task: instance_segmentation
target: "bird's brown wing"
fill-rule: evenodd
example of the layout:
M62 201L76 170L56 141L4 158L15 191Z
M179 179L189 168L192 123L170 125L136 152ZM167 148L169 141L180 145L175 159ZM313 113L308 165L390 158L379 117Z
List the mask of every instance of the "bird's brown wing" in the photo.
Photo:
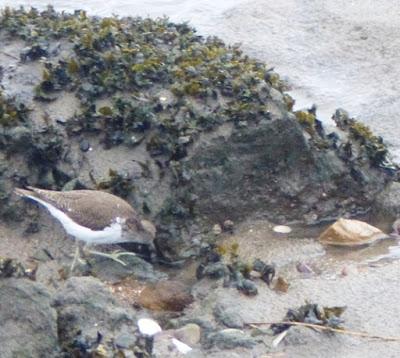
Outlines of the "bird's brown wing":
M92 228L94 230L101 230L110 225L116 217L128 219L135 221L140 225L139 217L136 212L127 202L120 198L106 192L90 190L77 190L62 192L41 189L29 187L35 197L46 201L65 213L74 221L80 225Z

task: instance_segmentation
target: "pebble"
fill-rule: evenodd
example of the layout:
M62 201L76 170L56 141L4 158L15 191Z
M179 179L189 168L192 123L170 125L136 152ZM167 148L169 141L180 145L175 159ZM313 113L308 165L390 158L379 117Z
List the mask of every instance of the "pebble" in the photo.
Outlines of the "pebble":
M174 337L190 346L196 345L200 341L201 335L201 330L200 326L194 323L190 323L174 331Z
M90 144L88 140L87 139L83 139L80 143L80 149L82 152L86 152L89 151L90 147Z
M219 224L215 224L212 229L213 234L217 236L221 234L222 233L222 229L220 225Z

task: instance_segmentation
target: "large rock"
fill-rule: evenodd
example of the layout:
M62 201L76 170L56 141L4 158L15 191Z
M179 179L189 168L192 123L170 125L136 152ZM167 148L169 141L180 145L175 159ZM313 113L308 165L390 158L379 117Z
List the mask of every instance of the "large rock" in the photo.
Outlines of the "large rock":
M387 237L387 235L377 228L359 220L350 220L341 218L329 227L320 235L319 239L322 243L339 246L356 246L368 244L380 239Z
M136 342L133 335L136 331L136 321L135 312L128 307L123 306L116 301L108 288L97 279L90 277L72 277L66 281L64 286L58 293L55 299L54 305L58 313L58 329L60 342L64 350L79 356L90 353L93 354L102 349L112 355L114 347L113 342L120 340L121 336L127 336L132 337L131 342L124 342L125 348L133 347Z
M189 184L179 187L181 197L186 199L191 211L212 222L223 222L227 219L239 221L251 215L261 214L274 220L301 219L313 216L317 220L332 215L346 212L355 213L370 206L376 194L384 187L387 177L377 168L373 168L367 160L350 162L347 158L342 158L334 141L317 135L310 139L292 114L286 113L280 117L251 124L244 128L235 128L201 136L189 155L185 165L185 171L191 175ZM318 148L314 141L321 140L324 144L324 148ZM191 194L189 199L187 189Z
M51 306L51 296L43 285L24 279L6 279L0 281L0 357L5 358L27 357L31 358L52 357L56 356L59 349L57 335L57 317L56 312Z
M400 182L391 182L376 198L374 208L375 213L385 218L390 219L394 219L400 217Z

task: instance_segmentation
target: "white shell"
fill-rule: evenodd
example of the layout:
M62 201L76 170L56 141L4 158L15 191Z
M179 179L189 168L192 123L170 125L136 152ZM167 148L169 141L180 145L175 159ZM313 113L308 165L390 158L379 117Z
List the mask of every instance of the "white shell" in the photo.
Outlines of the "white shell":
M292 230L289 226L281 225L276 225L278 226L274 226L273 229L274 232L284 234L290 233Z
M152 336L162 331L162 330L158 323L155 321L151 319L147 318L142 318L137 321L137 323L140 333L147 336Z
M181 353L186 354L192 350L192 348L184 343L180 341L175 338L172 338L172 342Z

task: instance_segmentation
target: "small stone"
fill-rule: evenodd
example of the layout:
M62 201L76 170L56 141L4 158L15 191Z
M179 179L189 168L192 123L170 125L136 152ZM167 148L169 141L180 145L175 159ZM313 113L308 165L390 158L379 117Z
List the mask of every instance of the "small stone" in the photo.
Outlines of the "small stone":
M84 139L80 142L80 149L82 152L86 152L89 151L90 147L90 144L88 140Z
M143 135L135 134L137 135L132 135L129 139L129 144L133 146L135 146L141 143L143 140L145 136Z
M136 336L133 334L125 333L123 333L115 337L115 341L114 342L117 347L121 349L127 349L135 345L136 341Z
M356 220L345 219L341 218L325 230L319 237L320 242L331 245L340 246L356 246L368 244L387 237L389 237L379 229L364 222Z
M190 346L196 345L200 340L201 336L201 330L200 326L194 323L190 323L174 331L174 337Z
M64 117L57 117L56 120L57 123L60 124L65 125L67 123L67 119Z
M223 229L224 231L232 233L234 229L234 222L231 220L225 220L223 224Z
M203 277L205 276L214 279L218 279L222 278L229 273L227 268L225 264L221 262L214 262L216 263L211 263L206 266L203 271Z
M246 295L253 296L258 294L258 290L256 284L252 281L248 279L245 279L238 283L237 288Z
M296 264L296 268L298 272L303 273L310 274L314 274L314 271L307 263L299 262Z
M278 277L275 285L274 290L279 292L286 293L287 293L289 287L289 283L282 277Z
M215 224L212 229L213 234L217 236L221 234L222 233L222 229L220 225L219 224Z

